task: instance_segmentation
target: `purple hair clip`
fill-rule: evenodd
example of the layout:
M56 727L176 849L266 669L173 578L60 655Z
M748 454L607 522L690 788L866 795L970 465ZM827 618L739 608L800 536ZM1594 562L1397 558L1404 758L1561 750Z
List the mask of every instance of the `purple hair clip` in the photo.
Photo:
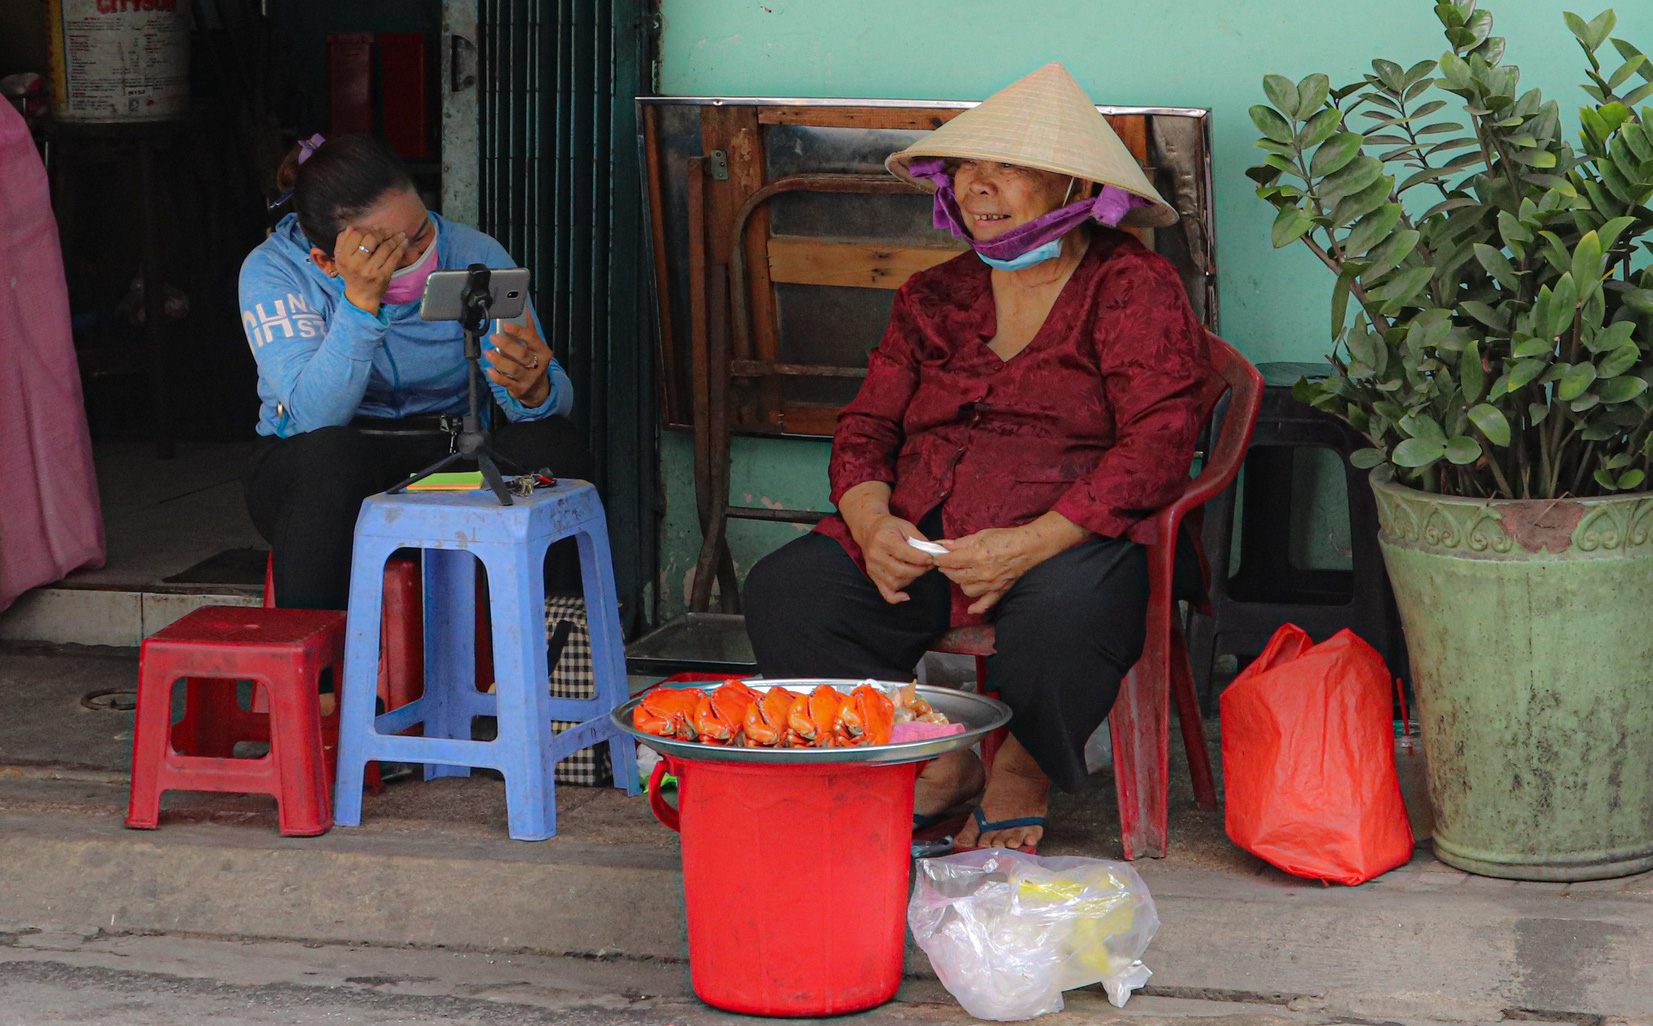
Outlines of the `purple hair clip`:
M300 166L315 153L326 141L323 135L317 133L307 139L303 139L298 142L300 150L296 163ZM293 190L290 189L268 203L269 210L274 210L289 200L293 194Z
M300 153L297 160L298 165L304 163L318 149L326 142L325 137L318 133L306 139L299 141Z

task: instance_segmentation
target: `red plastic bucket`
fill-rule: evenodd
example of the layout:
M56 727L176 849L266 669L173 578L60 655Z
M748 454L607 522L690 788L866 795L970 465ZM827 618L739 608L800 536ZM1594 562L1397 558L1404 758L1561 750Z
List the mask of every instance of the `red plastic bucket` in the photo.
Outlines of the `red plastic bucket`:
M862 1011L893 999L901 980L915 779L921 764L762 764L703 761L663 755L649 786L651 807L663 824L680 832L691 976L694 993L708 1004L733 1012L765 1016L826 1016ZM660 797L659 782L667 771L677 776L678 808L673 808Z

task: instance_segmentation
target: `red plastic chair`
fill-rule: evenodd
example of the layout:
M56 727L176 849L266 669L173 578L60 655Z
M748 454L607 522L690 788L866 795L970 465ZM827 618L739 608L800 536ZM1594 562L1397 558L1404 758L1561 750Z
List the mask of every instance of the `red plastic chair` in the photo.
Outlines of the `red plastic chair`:
M1215 335L1207 334L1215 375L1207 399L1207 411L1213 411L1225 393L1230 399L1199 475L1190 480L1182 496L1153 516L1158 542L1147 546L1151 589L1144 652L1123 683L1109 718L1124 858L1164 857L1168 839L1169 747L1169 704L1175 698L1198 806L1209 811L1217 807L1215 785L1203 733L1188 652L1172 593L1176 540L1184 520L1200 514L1200 507L1228 487L1237 476L1250 443L1263 392L1263 377L1237 350ZM992 625L953 629L930 647L932 651L976 656L978 681L986 680L985 657L994 653ZM983 741L983 760L989 765L1004 735L998 732ZM1205 590L1209 592L1209 573L1203 550L1199 552ZM1202 597L1198 610L1207 611Z

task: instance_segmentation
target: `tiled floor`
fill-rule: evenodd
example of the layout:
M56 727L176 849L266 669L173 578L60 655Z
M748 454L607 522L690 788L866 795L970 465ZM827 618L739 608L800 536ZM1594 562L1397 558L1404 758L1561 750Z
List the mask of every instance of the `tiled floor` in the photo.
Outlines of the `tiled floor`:
M61 582L28 592L0 616L0 640L31 641L128 647L203 604L258 604L259 585L171 585L164 580L225 550L264 546L246 514L241 483L250 447L244 444L180 444L173 460L160 460L146 443L119 443L96 447L95 455L108 556L103 568L78 571Z

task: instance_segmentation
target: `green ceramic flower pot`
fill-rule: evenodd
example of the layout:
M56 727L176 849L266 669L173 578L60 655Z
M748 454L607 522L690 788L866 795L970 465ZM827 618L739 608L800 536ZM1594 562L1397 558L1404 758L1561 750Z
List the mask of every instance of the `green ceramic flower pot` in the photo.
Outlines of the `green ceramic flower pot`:
M1587 880L1653 870L1653 493L1580 500L1491 501L1435 495L1398 485L1381 468L1371 476L1380 519L1380 542L1405 629L1427 759L1436 856L1449 864L1476 874L1527 880Z

